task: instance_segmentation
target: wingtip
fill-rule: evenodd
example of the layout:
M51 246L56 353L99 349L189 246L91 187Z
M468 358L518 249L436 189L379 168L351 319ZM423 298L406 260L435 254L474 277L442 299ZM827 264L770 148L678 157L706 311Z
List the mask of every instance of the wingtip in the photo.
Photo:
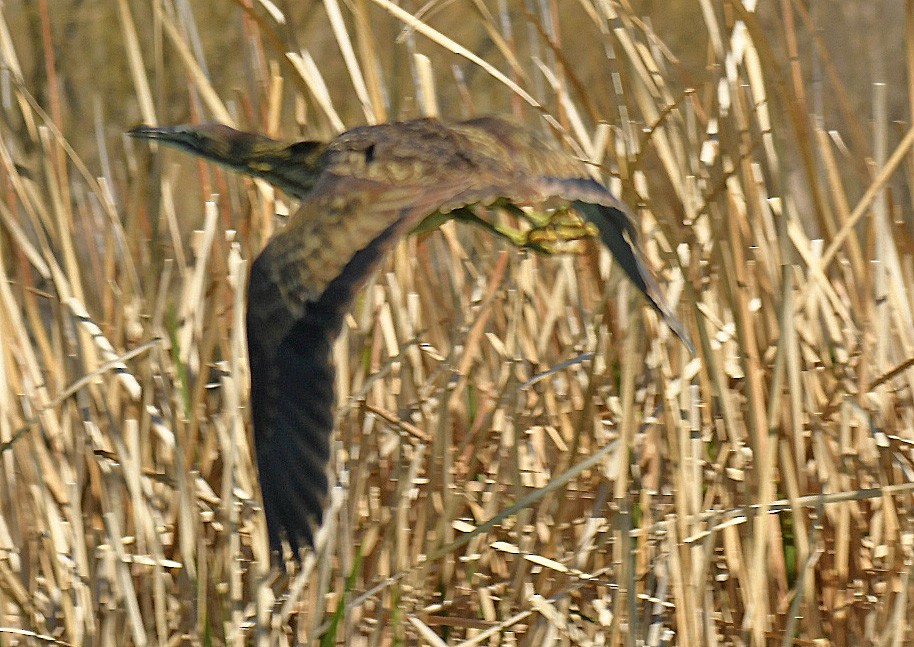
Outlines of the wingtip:
M638 289L644 294L650 304L661 316L666 324L687 348L693 357L696 353L696 349L685 327L669 307L652 273L643 260L635 239L637 232L632 223L630 214L624 204L617 201L612 204L589 203L577 199L574 204L587 220L596 225L603 243ZM616 199L608 194L607 201Z
M682 322L666 308L658 308L666 324L670 329L680 340L687 349L691 357L696 357L696 348L687 330Z

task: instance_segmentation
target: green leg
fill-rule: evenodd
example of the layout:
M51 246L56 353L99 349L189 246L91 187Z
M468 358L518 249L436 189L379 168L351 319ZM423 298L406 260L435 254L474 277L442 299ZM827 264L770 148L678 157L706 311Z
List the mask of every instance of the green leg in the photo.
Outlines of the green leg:
M528 212L507 201L498 201L491 207L503 209L520 220L526 220L532 227L526 231L502 225L497 225L479 216L472 208L464 207L445 214L437 212L429 216L420 223L414 231L418 233L432 231L451 219L479 226L508 241L516 247L528 249L545 254L568 253L567 243L577 240L596 237L598 232L595 226L583 220L577 213L567 209L560 209L550 213Z

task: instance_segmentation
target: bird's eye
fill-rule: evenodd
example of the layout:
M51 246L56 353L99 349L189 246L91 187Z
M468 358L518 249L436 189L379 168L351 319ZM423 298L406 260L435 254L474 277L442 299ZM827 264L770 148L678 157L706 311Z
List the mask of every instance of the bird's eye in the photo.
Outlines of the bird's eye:
M189 129L185 129L181 130L176 130L174 135L177 135L179 141L183 141L188 144L193 146L199 143L199 134L195 130Z

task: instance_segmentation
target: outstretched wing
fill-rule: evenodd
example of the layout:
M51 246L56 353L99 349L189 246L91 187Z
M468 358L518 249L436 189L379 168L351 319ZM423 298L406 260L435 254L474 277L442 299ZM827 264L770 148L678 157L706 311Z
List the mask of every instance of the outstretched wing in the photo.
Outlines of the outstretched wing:
M638 234L629 208L605 187L590 176L584 163L553 147L512 120L499 117L483 117L458 124L470 133L470 141L475 150L496 151L491 175L476 174L476 183L454 197L453 204L457 206L480 201L486 202L495 197L509 200L519 205L534 204L557 198L566 202L597 227L601 240L630 279L693 354L694 346L685 328L668 305L650 270L645 263L637 241Z
M313 531L320 525L328 489L327 472L335 402L332 347L357 291L393 245L430 211L425 201L415 199L419 187L392 188L347 177L325 176L312 196L305 201L284 230L274 236L252 265L248 290L247 331L251 377L251 403L257 460L271 551L280 551L282 538L287 540L296 558L302 544L313 545ZM422 194L434 197L435 191Z

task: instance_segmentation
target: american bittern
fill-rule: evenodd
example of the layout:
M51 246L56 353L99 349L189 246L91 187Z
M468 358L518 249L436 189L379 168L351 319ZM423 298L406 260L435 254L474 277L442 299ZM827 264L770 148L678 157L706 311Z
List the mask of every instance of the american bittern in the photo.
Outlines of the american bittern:
M322 522L334 408L332 348L354 296L388 251L400 238L429 217L432 223L451 217L475 221L521 245L549 251L551 240L598 234L627 275L678 336L692 348L683 327L667 306L635 243L635 230L624 204L590 176L585 164L549 145L508 118L489 117L454 123L426 119L355 128L327 143L301 142L289 145L219 125L135 128L130 135L166 143L274 184L302 202L299 209L252 263L248 292L247 329L251 377L251 403L258 468L271 549L279 552L284 537L297 558L302 543L313 544L313 531ZM512 232L484 221L475 211L494 204L532 221L534 228L526 233ZM575 212L585 220L565 231L560 217L519 207L541 207L548 201L559 206L559 213Z

